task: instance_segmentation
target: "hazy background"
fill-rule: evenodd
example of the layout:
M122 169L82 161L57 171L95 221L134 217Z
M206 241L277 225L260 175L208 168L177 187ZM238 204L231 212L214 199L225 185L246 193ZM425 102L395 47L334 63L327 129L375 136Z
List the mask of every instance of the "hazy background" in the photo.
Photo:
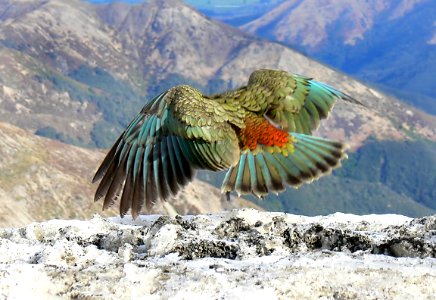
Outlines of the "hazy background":
M375 213L397 213L413 216L433 214L436 210L436 73L436 6L433 0L327 1L304 0L270 1L128 1L113 3L109 1L7 0L0 3L0 138L0 198L3 204L1 221L6 224L15 219L29 220L59 217L86 217L100 209L91 203L94 187L88 183L105 151L112 143L148 99L163 90L180 83L191 84L206 93L217 92L243 84L253 70L264 67L282 69L309 76L328 83L351 95L367 105L366 109L338 102L330 119L323 123L317 134L347 141L352 147L348 160L334 174L297 190L289 189L279 196L271 195L264 201L251 200L265 209L310 215L325 214L340 211L360 214ZM218 198L218 190L197 181L177 209L191 213L202 212L200 195L211 188ZM201 173L200 178L220 187L222 174ZM195 197L197 204L189 203Z

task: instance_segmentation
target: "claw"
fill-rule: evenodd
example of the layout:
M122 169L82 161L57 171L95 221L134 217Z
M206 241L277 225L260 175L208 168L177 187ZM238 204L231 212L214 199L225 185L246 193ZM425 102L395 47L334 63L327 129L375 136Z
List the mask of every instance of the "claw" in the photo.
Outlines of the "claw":
M222 198L220 199L225 199L226 201L230 201L230 192L227 191L227 192L222 193L221 196Z

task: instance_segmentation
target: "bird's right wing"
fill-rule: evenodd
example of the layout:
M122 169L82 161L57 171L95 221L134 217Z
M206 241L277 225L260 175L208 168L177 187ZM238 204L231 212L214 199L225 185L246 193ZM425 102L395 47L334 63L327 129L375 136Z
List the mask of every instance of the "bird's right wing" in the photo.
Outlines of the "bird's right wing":
M185 185L192 180L195 174L195 169L203 169L220 170L226 168L239 158L239 149L236 135L227 122L228 118L236 117L225 111L213 101L206 99L196 90L187 86L180 86L171 89L157 96L144 107L118 139L109 152L94 176L93 183L101 179L95 195L95 201L104 196L103 209L109 207L121 196L120 214L125 215L130 208L134 217L138 215L144 203L150 208L157 199L165 200L179 191Z

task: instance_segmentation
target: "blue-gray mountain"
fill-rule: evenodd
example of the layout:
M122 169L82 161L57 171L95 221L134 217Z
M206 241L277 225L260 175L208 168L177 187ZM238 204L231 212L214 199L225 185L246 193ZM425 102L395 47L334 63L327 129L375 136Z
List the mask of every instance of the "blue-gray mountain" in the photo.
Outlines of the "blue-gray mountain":
M417 106L432 114L436 114L436 98L434 92L436 81L435 71L436 67L436 6L434 0L422 0L408 1L404 0L358 1L333 0L320 2L313 0L302 1L286 0L275 8L252 21L241 26L243 30L271 40L282 42L339 69L380 87L405 101Z

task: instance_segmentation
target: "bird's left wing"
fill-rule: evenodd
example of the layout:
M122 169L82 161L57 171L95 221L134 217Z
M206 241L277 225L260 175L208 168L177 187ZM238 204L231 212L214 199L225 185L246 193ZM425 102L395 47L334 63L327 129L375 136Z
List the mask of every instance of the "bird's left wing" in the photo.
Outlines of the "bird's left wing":
M149 209L157 199L165 200L178 192L185 185L193 179L196 168L216 170L227 168L239 155L237 138L227 122L228 118L236 117L229 114L213 101L205 99L198 91L188 86L177 86L157 96L144 107L118 139L107 155L93 178L93 183L101 179L95 195L95 202L104 196L104 209L112 205L120 197L120 214L124 216L131 207L133 218L138 215L144 203Z
M270 120L279 125L283 129L290 132L309 134L318 127L321 120L327 117L337 99L343 99L343 100L361 105L361 103L341 92L323 83L315 81L309 78L284 71L270 70L257 70L251 74L249 82L247 86L247 92L255 91L258 98L266 98L256 102L259 103L266 103L265 114Z

